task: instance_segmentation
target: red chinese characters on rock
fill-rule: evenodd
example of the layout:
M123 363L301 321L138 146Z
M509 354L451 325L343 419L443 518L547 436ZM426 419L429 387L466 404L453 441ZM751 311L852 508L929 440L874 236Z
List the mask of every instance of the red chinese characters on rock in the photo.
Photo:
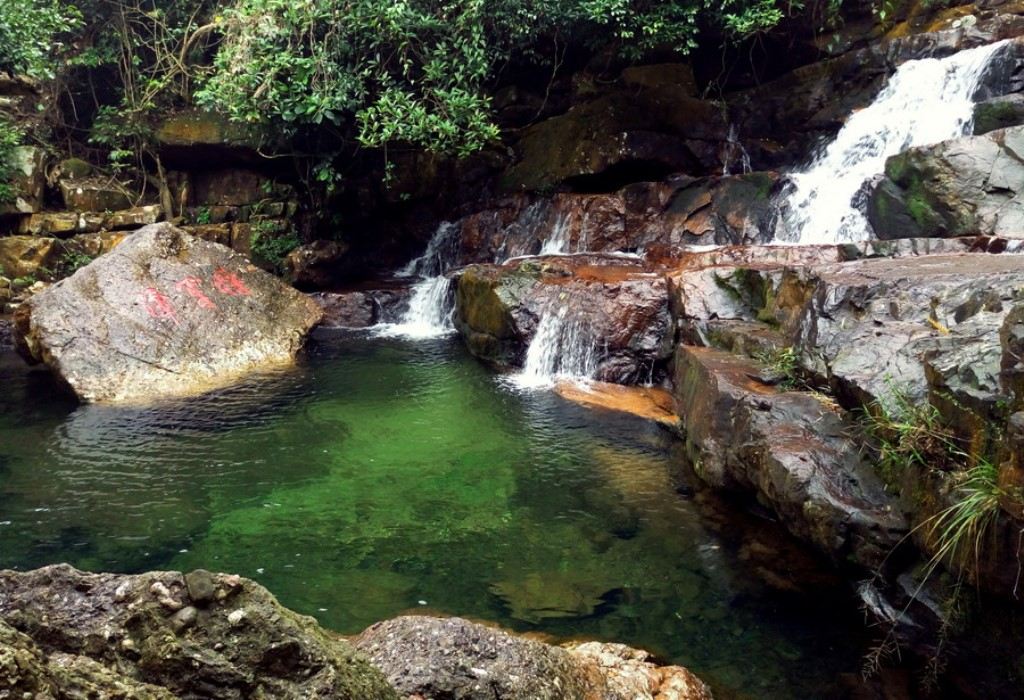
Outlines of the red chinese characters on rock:
M228 296L251 296L251 291L237 275L219 266L214 272L212 281L214 286L217 291Z
M217 309L216 305L202 290L202 280L194 276L189 276L178 282L175 286L176 289L185 293L196 301L200 308L209 309Z
M143 290L140 296L144 307L149 316L154 319L171 319L176 325L179 323L176 312L173 305L166 295L155 288L151 287Z
M149 287L141 292L140 297L145 310L152 319L171 319L176 325L180 323L173 303L168 296L154 287ZM214 272L210 281L216 291L226 296L237 297L247 297L252 295L251 290L236 274L218 266ZM175 290L189 296L201 309L215 310L219 307L204 291L204 280L196 276L186 276L174 285Z

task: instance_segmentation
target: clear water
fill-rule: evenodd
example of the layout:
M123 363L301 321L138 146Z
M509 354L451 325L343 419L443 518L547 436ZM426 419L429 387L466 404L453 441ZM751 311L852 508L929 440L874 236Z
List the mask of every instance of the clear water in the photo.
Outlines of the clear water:
M766 520L747 520L676 488L687 482L667 434L634 418L586 410L547 392L516 392L505 388L449 338L419 343L349 334L320 339L296 370L266 376L206 397L144 409L76 405L57 394L45 373L30 372L9 352L0 357L0 567L29 568L64 560L85 569L123 571L205 568L239 573L262 582L286 604L343 633L355 633L372 622L413 609L485 619L562 639L579 636L626 642L688 666L712 683L720 698L787 698L836 697L836 674L858 669L858 623L839 587L810 583L813 593L781 593L761 582L765 567L787 568L793 560Z

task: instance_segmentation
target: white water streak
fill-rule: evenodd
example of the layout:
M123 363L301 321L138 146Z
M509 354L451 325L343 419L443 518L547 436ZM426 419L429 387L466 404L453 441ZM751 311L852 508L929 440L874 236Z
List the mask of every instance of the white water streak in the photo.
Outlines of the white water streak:
M523 370L510 378L515 385L521 388L530 389L551 387L559 380L587 381L596 375L598 354L595 341L582 319L573 317L564 306L556 310L551 310L542 314L533 338L528 347Z
M817 158L805 172L791 175L796 187L783 206L788 242L804 244L822 244L864 240L873 237L869 223L853 201L868 180L884 172L886 159L916 146L927 145L962 136L970 130L973 113L973 97L992 58L1006 42L1001 42L959 52L943 59L932 58L908 61L902 64L870 106L851 115L835 139Z
M569 215L566 211L558 214L558 215L550 233L543 243L540 251L540 255L557 255L568 254L570 251Z
M454 310L450 279L444 275L456 264L459 229L457 225L445 222L441 224L429 242L424 254L410 262L395 274L401 277L419 276L419 281L413 285L409 307L398 324L383 324L378 327L378 333L387 336L397 336L415 339L440 337L454 332L453 316Z

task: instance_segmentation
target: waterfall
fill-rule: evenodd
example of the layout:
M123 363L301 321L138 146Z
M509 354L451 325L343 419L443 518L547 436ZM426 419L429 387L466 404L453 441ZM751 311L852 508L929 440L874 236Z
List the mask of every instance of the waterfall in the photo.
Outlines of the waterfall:
M413 259L394 274L399 277L411 277L415 275L423 279L440 275L450 270L455 264L457 259L460 229L458 225L448 222L442 222L431 238L424 253L420 256Z
M548 237L543 243L540 251L540 255L551 255L568 254L570 251L569 215L566 211L558 214L554 225Z
M542 388L552 386L557 379L584 380L593 378L597 369L597 349L595 341L582 320L571 315L566 307L562 305L542 313L534 336L528 347L523 370L510 378L520 388Z
M805 171L791 175L795 188L782 205L787 241L802 244L833 243L863 240L873 237L865 215L856 206L855 200L867 181L884 172L886 159L914 146L927 145L962 136L970 130L973 113L973 97L992 58L1006 41L959 52L943 59L932 58L908 61L901 65L871 105L851 115L836 137Z
M400 277L418 277L418 281L413 285L408 309L397 324L381 324L378 331L384 335L412 338L430 338L446 335L454 330L452 318L454 311L451 281L444 275L453 268L457 261L460 226L444 221L438 228L429 242L423 255L414 259L395 274Z
M746 174L752 172L751 160L748 152L739 140L737 128L735 124L731 124L729 128L723 160L722 175L727 176L732 175L732 166L734 159L738 157L741 174Z

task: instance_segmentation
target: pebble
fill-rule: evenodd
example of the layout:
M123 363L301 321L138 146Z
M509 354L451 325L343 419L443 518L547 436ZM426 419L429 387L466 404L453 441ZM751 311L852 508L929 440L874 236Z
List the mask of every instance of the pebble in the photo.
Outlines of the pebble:
M242 622L246 616L246 612L242 609L238 609L231 612L228 616L228 621L231 625L236 626Z
M216 587L213 579L213 575L208 571L201 569L197 569L185 575L185 581L189 596L194 603L207 603L213 600L216 593Z
M125 581L115 590L114 595L114 600L117 602L122 602L127 599L128 595L130 591L130 581Z
M194 606L189 606L181 609L172 616L170 622L172 629L179 634L191 626L196 622L198 615L198 611Z
M174 611L178 611L183 607L183 603L174 598L168 596L159 599L159 603L164 607Z

